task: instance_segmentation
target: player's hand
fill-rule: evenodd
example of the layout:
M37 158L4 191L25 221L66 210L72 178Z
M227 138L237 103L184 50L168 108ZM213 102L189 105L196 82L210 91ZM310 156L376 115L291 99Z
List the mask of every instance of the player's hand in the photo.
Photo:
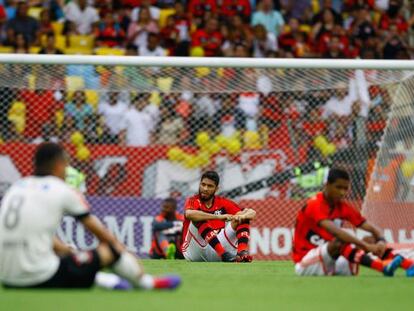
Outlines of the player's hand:
M380 257L382 257L383 256L386 249L386 243L383 241L379 241L376 243L377 249L377 251L373 253L377 256Z
M233 220L234 220L240 223L246 219L245 215L241 214L237 215L233 215Z

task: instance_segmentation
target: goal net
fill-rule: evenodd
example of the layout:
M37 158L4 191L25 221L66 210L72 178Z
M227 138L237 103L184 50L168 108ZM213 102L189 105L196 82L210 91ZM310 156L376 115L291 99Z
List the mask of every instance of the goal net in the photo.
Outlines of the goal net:
M387 229L387 238L394 243L411 243L413 184L414 164L413 160L412 79L407 71L371 69L347 69L340 62L271 60L140 58L129 57L29 56L6 55L0 57L0 195L18 178L31 174L31 157L37 144L44 141L59 141L65 145L71 156L71 166L82 173L71 176L70 182L84 191L95 214L133 251L142 256L147 256L151 242L151 224L165 198L172 197L177 200L178 210L182 211L185 198L198 192L198 183L202 172L208 169L217 170L221 176L220 193L239 202L241 206L254 208L258 213L251 232L251 253L260 259L288 259L290 254L295 214L307 199L322 188L329 167L334 165L347 168L353 177L348 199L365 213L369 219ZM59 233L61 238L82 248L90 248L96 244L72 218L65 218Z

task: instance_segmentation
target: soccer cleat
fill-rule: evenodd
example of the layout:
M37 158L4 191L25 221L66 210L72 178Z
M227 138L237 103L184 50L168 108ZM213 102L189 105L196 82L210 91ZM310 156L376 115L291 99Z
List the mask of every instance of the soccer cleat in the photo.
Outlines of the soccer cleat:
M385 266L383 272L384 276L388 276L390 277L394 276L394 274L398 267L400 267L401 264L404 258L399 255L398 255L393 258L393 259L389 264Z
M229 252L225 252L223 253L221 258L223 262L234 262L235 260L235 259Z
M181 279L179 276L175 275L168 275L170 276L154 277L154 289L174 289L178 287L181 283Z
M176 249L176 245L174 243L170 243L166 251L166 259L171 259L169 260L175 259Z
M406 271L406 276L409 277L414 277L414 265L410 266Z
M239 252L236 256L236 262L252 262L253 258L249 253L247 250L246 250Z

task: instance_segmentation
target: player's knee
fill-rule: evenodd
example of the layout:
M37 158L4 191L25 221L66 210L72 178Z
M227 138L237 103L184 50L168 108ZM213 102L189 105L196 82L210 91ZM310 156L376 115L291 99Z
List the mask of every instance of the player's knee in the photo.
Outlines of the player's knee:
M121 254L113 245L105 244L100 244L97 249L97 251L100 261L101 267L107 267L111 265L118 260Z
M329 242L328 245L328 251L330 255L334 258L336 258L340 256L341 250L344 244L343 242L337 239L334 240Z

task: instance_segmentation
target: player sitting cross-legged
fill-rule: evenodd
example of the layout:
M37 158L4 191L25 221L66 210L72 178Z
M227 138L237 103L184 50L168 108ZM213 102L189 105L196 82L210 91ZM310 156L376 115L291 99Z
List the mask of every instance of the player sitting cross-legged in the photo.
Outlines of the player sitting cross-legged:
M133 287L147 289L176 288L180 282L180 278L176 276L158 278L145 274L141 265L135 256L127 251L124 245L119 242L103 225L99 220L90 213L89 207L83 195L64 182L66 168L68 164L66 152L60 145L52 143L45 143L37 147L34 157L34 176L23 178L12 185L3 198L0 211L0 282L7 288L88 288L94 284L96 274L100 269L109 268L116 274L130 283ZM75 251L57 239L55 235L64 214L73 216L100 241L99 247L91 251Z
M199 188L199 194L192 197L188 198L185 204L185 219L183 233L183 244L182 249L184 258L190 261L200 261L251 262L252 258L249 254L250 222L255 218L256 212L251 209L242 209L235 203L225 198L221 197L215 195L219 184L219 175L214 171L206 171L201 178Z
M299 211L297 216L294 236L293 257L295 264L295 271L297 275L304 276L335 275L356 275L360 264L378 271L387 276L393 276L396 269L400 266L407 270L407 276L414 276L414 261L395 254L391 248L387 248L385 241L380 230L368 221L356 210L342 200L349 188L350 180L349 174L345 170L334 168L329 171L327 182L323 191L308 200L305 206ZM367 240L360 240L341 228L344 220L353 226L367 231L372 234L373 243Z

